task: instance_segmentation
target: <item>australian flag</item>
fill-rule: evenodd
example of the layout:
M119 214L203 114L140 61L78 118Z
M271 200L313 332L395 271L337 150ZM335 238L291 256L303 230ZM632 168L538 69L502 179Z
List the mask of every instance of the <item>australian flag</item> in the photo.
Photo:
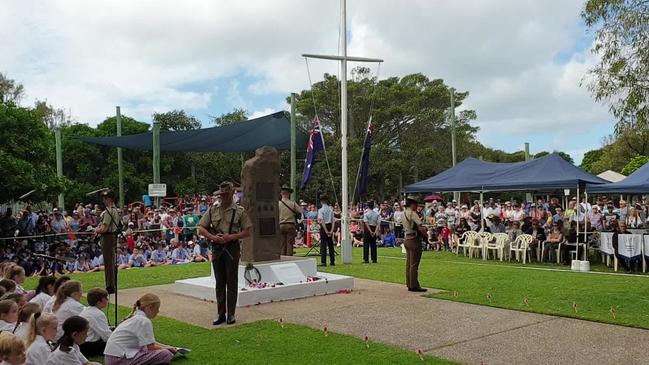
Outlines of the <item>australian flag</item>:
M368 127L364 142L359 174L359 184L358 186L359 194L361 198L365 196L367 191L367 184L369 167L370 159L370 155L372 140L372 129L371 124Z
M307 145L307 150L302 181L301 184L301 190L304 190L308 184L311 178L313 164L315 163L316 155L319 151L324 150L324 145L321 133L319 120L315 119L313 122L313 128L310 134Z

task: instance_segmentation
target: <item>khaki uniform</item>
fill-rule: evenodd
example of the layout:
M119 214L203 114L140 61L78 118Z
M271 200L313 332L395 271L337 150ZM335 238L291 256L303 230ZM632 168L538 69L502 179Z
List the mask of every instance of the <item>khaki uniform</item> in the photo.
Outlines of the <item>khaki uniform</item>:
M216 294L218 315L221 316L226 314L233 315L235 314L238 293L238 272L240 256L240 244L238 240L234 240L223 244L212 244L212 264L216 281ZM252 227L250 219L244 208L233 203L230 207L216 206L212 206L201 218L199 225L212 233L233 234Z
M415 223L420 228L422 224L421 220L417 214L409 208L407 208L404 213L404 219L402 219L405 237L404 244L406 251L407 260L406 261L406 284L409 289L415 289L421 287L418 280L418 268L422 254L422 248L420 238L417 231L413 228Z
M295 242L296 234L296 215L300 214L302 210L298 204L287 198L283 198L278 202L279 212L280 238L281 244L281 255L289 256L293 256L293 246Z
M106 290L110 293L114 293L116 288L116 260L115 253L117 242L118 227L117 225L120 220L119 213L114 206L103 211L100 216L100 225L107 226L107 231L101 234L100 240L104 262Z

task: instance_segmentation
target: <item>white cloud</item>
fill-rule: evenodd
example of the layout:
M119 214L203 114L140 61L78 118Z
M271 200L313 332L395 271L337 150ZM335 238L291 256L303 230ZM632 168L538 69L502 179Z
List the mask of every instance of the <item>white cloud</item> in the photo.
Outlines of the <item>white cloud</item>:
M336 54L338 44L339 6L337 1L297 0L218 1L204 0L178 1L129 0L44 2L33 0L5 1L0 9L0 36L4 42L0 58L0 69L25 84L30 101L39 98L72 111L79 120L95 124L114 111L114 105L123 105L124 112L147 120L154 111L184 108L216 115L225 111L205 110L217 97L216 83L226 78L234 81L223 86L221 98L231 105L256 108L260 112L284 105L284 96L309 86L302 53ZM384 58L381 76L422 72L432 78L442 78L458 89L471 92L464 108L476 109L481 139L494 147L509 148L511 139L534 139L539 130L557 133L558 143L548 139L534 142L541 150L567 144L570 133L610 119L605 107L594 103L585 88L578 85L595 58L586 50L572 51L584 35L579 18L583 0L552 1L516 0L472 1L380 1L359 0L348 3L349 55ZM313 60L309 63L314 83L319 80L323 72L338 73L336 62ZM197 83L207 85L204 91L192 91L188 86ZM584 150L584 142L572 150ZM270 96L277 96L277 102L268 101ZM244 86L244 79L254 81Z

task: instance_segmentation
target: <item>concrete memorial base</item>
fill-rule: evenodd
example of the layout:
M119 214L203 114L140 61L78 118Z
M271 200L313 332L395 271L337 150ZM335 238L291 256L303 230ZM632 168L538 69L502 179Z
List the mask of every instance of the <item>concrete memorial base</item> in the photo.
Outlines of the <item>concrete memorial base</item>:
M239 289L237 306L246 306L336 293L340 291L352 290L354 286L354 281L353 277L334 274L317 272L316 260L309 258L301 258L282 256L279 260L252 264L258 269L261 276L261 281L267 285L263 288L251 287L246 281L244 275L246 267L245 261L239 267ZM176 281L174 288L175 293L206 300L215 301L215 281L213 270L210 276Z

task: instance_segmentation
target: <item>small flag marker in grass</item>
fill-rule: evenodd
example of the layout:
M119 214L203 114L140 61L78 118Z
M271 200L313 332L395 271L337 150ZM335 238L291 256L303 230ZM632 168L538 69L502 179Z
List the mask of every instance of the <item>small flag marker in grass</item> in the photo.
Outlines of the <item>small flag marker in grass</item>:
M614 319L616 319L616 308L613 306L612 305L609 312L613 318Z
M575 302L573 302L572 307L575 313L577 313L577 303Z
M368 348L369 350L369 339L367 335L365 336L364 337L364 341L367 349Z
M457 298L458 296L458 292L456 291L453 292L453 297Z
M421 349L417 349L417 351L416 351L419 357L422 362L424 361L424 355L422 350Z
M491 303L492 299L492 297L491 293L487 293L486 296L487 300Z
M525 306L529 306L529 302L527 297L525 296L523 299L523 301L525 305Z
M279 320L278 321L281 328L284 328L284 323L283 318L279 318Z
M326 325L323 327L323 332L325 336L328 336L328 329Z

